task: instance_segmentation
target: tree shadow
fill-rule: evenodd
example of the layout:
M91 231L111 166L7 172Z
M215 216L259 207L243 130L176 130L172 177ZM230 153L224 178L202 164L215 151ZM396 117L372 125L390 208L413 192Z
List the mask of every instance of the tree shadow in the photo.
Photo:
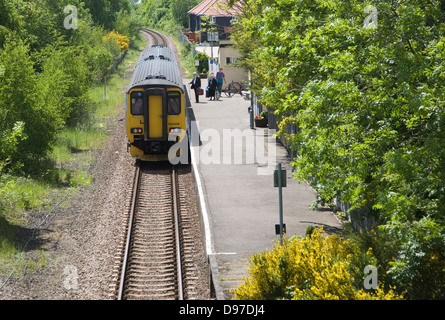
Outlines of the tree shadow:
M9 222L5 217L0 215L0 241L1 247L8 247L20 252L24 251L25 252L37 250L42 250L45 244L49 242L49 240L42 239L41 235L49 230L34 227L22 226L15 224Z
M44 246L51 241L48 239L43 239L42 235L47 232L51 232L51 230L47 229L40 228L38 229L34 227L32 228L18 226L16 232L16 244L19 250L26 252L41 250L45 251Z
M324 233L328 234L329 235L337 234L341 233L342 229L339 227L334 226L322 223L311 221L298 221L301 223L306 223L315 227L319 227L323 228Z

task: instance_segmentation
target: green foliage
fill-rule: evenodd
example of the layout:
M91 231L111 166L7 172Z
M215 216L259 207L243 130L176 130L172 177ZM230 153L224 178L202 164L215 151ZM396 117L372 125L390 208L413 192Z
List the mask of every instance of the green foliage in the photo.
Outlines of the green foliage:
M104 26L105 29L112 30L118 17L121 10L129 12L130 6L129 1L125 0L83 0L85 7L89 12L95 24Z
M166 21L173 20L172 18L170 9L171 5L171 0L147 0L143 9L143 13L146 19L148 27L158 27L166 22Z
M195 0L171 0L171 10L173 18L176 22L179 25L183 28L187 28L189 25L189 17L187 12L198 4L201 1Z
M32 1L16 0L10 1L0 0L0 133L0 172L17 170L25 165L44 158L52 148L58 131L66 126L74 126L91 112L92 105L88 95L88 88L96 81L101 81L120 54L119 45L114 41L102 41L107 32L103 28L113 29L114 25L128 34L131 39L137 32L139 25L135 8L130 6L126 0L102 0L99 6L97 2L74 0L40 0ZM65 29L64 22L68 14L63 11L67 5L74 5L77 9L77 29Z
M137 33L138 33L142 26L141 20L142 20L137 6L135 9L133 6L128 10L122 10L118 13L115 24L115 29L121 34L126 35L130 37L136 37Z
M65 46L48 46L42 53L42 62L43 72L39 74L40 91L44 102L51 111L52 115L57 115L56 119L58 127L63 127L65 123L72 124L79 120L81 117L87 113L89 104L87 97L88 88L92 83L92 79L88 69L88 63L81 49L74 47L66 47Z
M11 132L18 123L22 123L23 129L19 131L26 139L17 140L18 136L16 133L15 145L13 148L9 147L10 154L3 154L3 160L9 158L13 161L22 162L24 153L29 158L33 158L45 155L49 149L49 145L54 138L56 132L55 127L54 116L46 106L37 93L39 84L37 76L34 71L34 64L29 55L29 46L26 45L13 33L6 37L4 47L0 54L0 59L1 63L4 67L4 72L0 79L0 100L1 110L0 127L2 132Z
M401 223L399 222L394 222L385 227L393 237L398 239L400 247L396 255L394 260L389 263L391 267L388 271L389 276L395 285L406 290L406 296L412 299L443 299L445 295L445 236L443 232L443 227L429 217L425 217L418 221Z
M418 294L428 298L444 297L444 293L432 290L437 284L427 272L436 275L444 269L436 252L445 251L444 236L445 179L444 98L445 39L443 33L445 22L445 8L440 0L426 2L421 0L403 1L376 0L368 2L329 0L278 1L266 0L243 1L243 15L239 18L235 37L238 49L243 53L242 65L251 71L254 85L253 89L269 109L275 109L276 115L282 119L280 126L282 135L289 124L297 124L299 133L287 136L299 152L295 161L296 177L309 182L317 192L320 198L328 200L338 196L352 205L352 210L365 208L382 223L387 232L395 236L398 232L405 235L395 245L398 251L391 273L392 281L405 285L409 298L419 297L409 283L415 283L425 289L419 289ZM366 28L364 24L370 13L364 8L371 4L377 11L377 28Z
M351 299L358 300L381 299L401 299L399 295L394 292L392 288L384 289L384 285L380 280L378 289L367 291L363 288L364 272L364 267L368 265L374 265L376 261L371 249L362 255L358 249L358 246L335 235L327 237L323 237L321 229L317 228L309 235L302 239L298 238L285 239L281 244L276 244L273 249L253 256L249 270L250 276L234 292L237 299L268 299L326 300Z
M196 59L194 60L199 60L199 65L198 69L199 73L202 73L207 71L209 58L205 53L199 52L198 52L194 58Z
M169 32L174 33L179 29L186 28L189 24L188 11L202 1L197 0L147 0L143 9L143 13L146 18L149 27L165 30L167 27Z
M175 41L179 49L179 53L181 58L181 67L190 74L196 70L195 63L195 58L193 55L193 51L190 43L185 43L177 37L183 28L188 26L188 16L187 12L200 2L200 0L147 0L141 7L141 19L147 27L158 30L170 35L173 40ZM204 64L207 65L207 60Z
M14 155L17 151L17 147L20 141L26 139L23 134L24 122L20 121L14 123L14 126L10 129L5 129L1 131L0 138L0 173L4 167L10 163L11 155ZM21 165L19 163L15 163L15 170Z
M77 48L83 51L82 56L86 58L86 62L88 67L88 75L97 82L102 82L104 77L109 71L112 64L118 57L121 51L117 42L115 41L104 41L105 32L103 28L99 26L92 26L85 21L78 21L78 31L72 39Z
M33 180L22 177L18 178L9 175L0 176L0 210L1 216L5 216L7 220L16 224L22 221L23 217L22 212L31 208L40 208L49 203L48 192L47 186L43 183L37 182Z

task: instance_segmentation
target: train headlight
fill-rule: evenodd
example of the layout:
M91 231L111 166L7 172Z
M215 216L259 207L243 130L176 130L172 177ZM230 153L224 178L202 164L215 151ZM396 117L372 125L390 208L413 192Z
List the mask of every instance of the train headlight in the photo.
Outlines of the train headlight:
M181 133L181 130L183 129L179 128L170 128L170 134L177 134Z
M143 129L141 128L131 128L130 132L133 134L141 134L143 131Z
M181 135L182 129L180 128L170 128L169 132L168 141L175 142L179 141L179 139Z

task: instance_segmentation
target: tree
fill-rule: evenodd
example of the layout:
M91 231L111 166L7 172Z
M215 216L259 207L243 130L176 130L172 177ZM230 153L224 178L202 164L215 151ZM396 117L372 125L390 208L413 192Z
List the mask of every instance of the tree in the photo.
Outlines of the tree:
M435 259L437 248L445 248L444 226L445 182L444 95L443 79L445 40L443 33L445 22L445 8L443 1L435 0L426 3L420 0L400 1L376 0L365 4L357 1L317 0L289 1L252 0L244 2L235 37L239 49L244 55L241 63L251 71L255 91L266 105L282 119L280 126L282 135L289 124L296 124L300 130L287 138L293 142L298 154L294 162L297 178L309 182L325 201L338 197L352 205L352 210L366 209L368 215L372 215L390 232L409 232L410 228L423 221L421 229L430 229L431 238L421 231L418 236L398 242L400 266L408 266L407 255L401 254L410 241L415 241L416 253L428 259ZM377 14L376 28L371 28L365 22ZM402 268L393 268L395 279L403 273ZM417 277L425 271L417 268ZM434 297L445 296L443 291Z
M122 9L129 10L129 1L123 0L84 0L85 6L89 11L95 24L103 26L107 30L112 30L119 13Z
M3 66L4 70L0 80L0 108L1 112L0 125L2 132L10 133L10 138L15 136L15 141L10 141L10 147L6 149L7 154L3 154L1 160L9 159L13 162L21 163L29 159L34 159L44 156L49 149L56 133L56 125L55 116L41 98L39 94L37 76L33 68L33 62L30 57L29 52L29 46L24 44L17 35L13 32L6 37L3 50L0 51L0 62ZM26 137L26 139L18 139L21 137Z
M196 0L171 0L171 11L174 19L176 23L180 25L181 27L186 28L189 26L189 20L188 11L198 4L200 2Z
M57 132L66 125L74 125L88 113L91 106L88 96L88 87L97 79L101 80L112 64L114 59L120 54L119 46L115 40L112 44L102 41L105 32L103 28L94 24L90 9L85 3L79 0L44 0L28 1L18 0L6 1L0 0L0 119L0 141L2 145L0 153L0 165L1 169L20 167L20 164L45 157L53 145ZM115 22L110 13L117 14L121 10L129 12L128 3L123 0L104 0L109 14L107 18L94 15L95 20L111 26ZM64 9L68 4L75 5L77 13L76 29L66 28L64 21L67 16Z

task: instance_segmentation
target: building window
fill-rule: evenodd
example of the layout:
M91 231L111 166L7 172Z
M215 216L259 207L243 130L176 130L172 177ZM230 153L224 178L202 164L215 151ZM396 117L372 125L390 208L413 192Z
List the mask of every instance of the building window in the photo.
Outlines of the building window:
M236 58L226 57L226 64L235 64L237 63L237 59Z
M215 42L219 41L219 36L218 32L208 32L207 35L207 41L211 41Z

